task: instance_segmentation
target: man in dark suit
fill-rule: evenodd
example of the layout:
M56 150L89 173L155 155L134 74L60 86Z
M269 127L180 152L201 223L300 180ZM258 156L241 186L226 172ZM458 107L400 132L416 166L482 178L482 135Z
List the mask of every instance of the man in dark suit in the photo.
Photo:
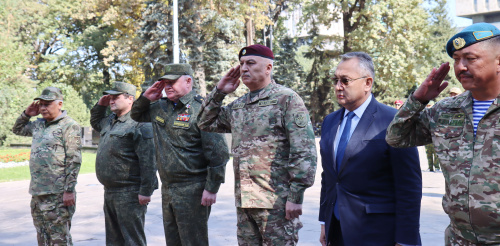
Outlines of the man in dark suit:
M417 148L396 149L389 146L385 140L386 130L397 110L376 101L371 92L374 79L374 69L371 57L365 53L357 52L344 54L335 72L333 80L337 99L342 108L328 115L323 121L320 145L323 169L319 219L322 224L320 240L323 245L378 245L421 245L419 230L420 205L422 194L422 183Z

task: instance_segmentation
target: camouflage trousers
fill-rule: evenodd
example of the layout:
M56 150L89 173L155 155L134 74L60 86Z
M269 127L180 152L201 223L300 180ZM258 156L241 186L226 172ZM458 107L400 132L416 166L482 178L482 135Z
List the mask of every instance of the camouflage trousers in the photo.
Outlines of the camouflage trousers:
M481 244L477 244L465 239L465 238L462 237L453 232L453 231L450 224L445 231L445 245L448 246L481 246Z
M434 146L433 144L427 144L429 145L425 145L425 149L427 157L429 169L430 171L434 171L434 169L438 170L440 169L439 162L437 155L435 151Z
M147 211L147 206L139 204L138 191L114 192L110 192L106 191L104 195L104 206L106 237L106 245L110 246L114 245L118 246L127 245L147 245L144 229L145 219L145 215Z
M205 182L198 182L196 183L183 183L182 186L171 186L169 187L165 184L162 185L162 207L164 228L166 243L169 246L200 246L209 245L208 236L208 223L211 207L201 206L202 194L205 188Z
M286 216L285 207L277 209L242 208L237 208L237 232L238 244L241 246L275 246L273 245L288 246L297 245L298 241L298 232L301 227L302 229L302 224L298 218L292 220L288 220L284 217Z
M53 194L37 196L32 196L31 203L31 213L33 218L33 222L37 232L37 240L39 246L55 246L72 245L72 240L70 232L71 222L72 217L75 211L75 206L65 206L63 203L63 193L59 194Z

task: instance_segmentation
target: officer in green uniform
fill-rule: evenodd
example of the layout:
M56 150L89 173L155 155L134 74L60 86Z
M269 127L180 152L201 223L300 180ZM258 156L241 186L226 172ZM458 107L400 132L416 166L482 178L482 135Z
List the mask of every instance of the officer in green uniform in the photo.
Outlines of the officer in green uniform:
M450 38L446 46L448 55L453 58L455 75L466 91L454 97L448 97L438 102L431 108L425 109L426 104L437 97L449 84L444 80L450 69L449 63L442 64L438 69L434 69L398 112L388 128L386 138L387 142L394 147L408 147L433 143L445 178L446 192L443 198L443 208L450 218L450 224L445 232L445 245L500 245L500 94L500 30L493 25L485 23L476 23L464 29Z
M302 225L298 217L302 214L302 206L305 190L313 184L316 170L316 151L314 134L308 111L299 95L292 90L276 83L271 78L274 55L268 47L256 44L241 49L239 55L240 65L232 69L222 78L204 103L198 124L202 130L232 133L232 151L234 158L233 162L235 177L235 193L238 223L237 233L239 245L296 245L298 241L298 232ZM250 91L227 106L222 106L223 97L237 89L240 83L240 78Z
M115 82L112 89L104 92L97 104L91 109L91 126L100 133L100 138L96 158L96 174L99 181L103 185L105 190L103 207L105 216L106 240L106 245L147 245L144 229L145 215L153 192L158 186L154 153L154 143L151 123L139 123L130 118L130 112L136 93L136 86L121 82ZM108 105L113 113L106 116L106 110Z
M168 246L193 245L199 246L208 245L208 231L207 224L211 208L216 201L216 194L224 181L225 171L225 166L229 158L227 144L222 134L204 132L199 129L197 123L197 118L203 99L192 90L193 83L192 70L190 64L170 64L165 67L165 75L156 82L134 103L131 114L132 118L140 122L153 122L154 137L156 146L156 155L158 168L162 184L162 195L163 217L166 242ZM162 90L165 90L166 96L162 98Z
M29 163L31 176L29 192L32 196L31 205L31 211L37 234L38 245L72 245L70 230L72 217L75 211L76 197L75 187L81 163L81 128L75 121L68 116L66 111L61 110L63 103L63 96L59 88L53 87L48 87L43 90L41 95L22 113L16 121L12 131L16 134L23 136L32 136L31 154ZM30 122L30 118L40 114L44 117Z

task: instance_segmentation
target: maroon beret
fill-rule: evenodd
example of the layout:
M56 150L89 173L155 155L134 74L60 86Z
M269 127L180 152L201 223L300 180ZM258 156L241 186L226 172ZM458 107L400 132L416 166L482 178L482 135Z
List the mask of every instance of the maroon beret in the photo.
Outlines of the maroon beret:
M242 56L259 56L273 60L274 60L274 56L272 50L269 48L263 45L257 44L253 44L255 45L252 45L242 48L239 53L239 58L240 60Z

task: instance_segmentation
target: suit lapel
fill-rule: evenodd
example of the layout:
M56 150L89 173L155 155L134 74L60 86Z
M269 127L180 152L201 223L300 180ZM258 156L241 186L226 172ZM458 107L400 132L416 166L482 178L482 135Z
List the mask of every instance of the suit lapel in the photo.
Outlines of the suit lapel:
M343 159L341 164L340 171L344 169L350 158L350 157L360 151L359 147L362 143L363 139L370 127L374 120L376 111L376 106L377 102L373 96L372 99L368 106L365 110L351 137L347 145Z

